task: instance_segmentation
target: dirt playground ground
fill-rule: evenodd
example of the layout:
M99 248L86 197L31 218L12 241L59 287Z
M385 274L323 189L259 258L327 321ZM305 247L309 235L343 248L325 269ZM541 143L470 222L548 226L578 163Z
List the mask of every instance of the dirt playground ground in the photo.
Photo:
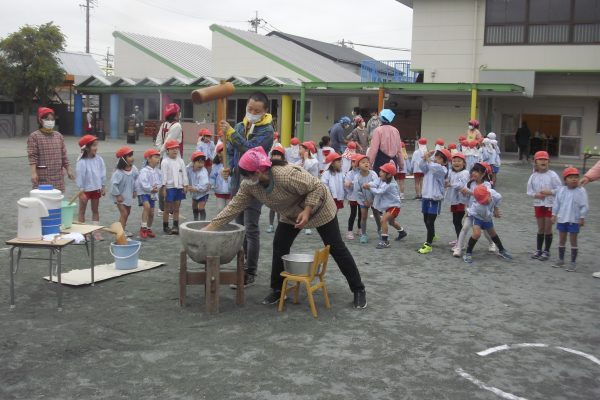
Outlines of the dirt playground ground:
M178 267L179 237L161 235L142 244L141 259L167 263L159 268L77 288L64 286L64 310L57 312L55 285L41 279L47 272L46 262L24 261L16 277L16 309L9 311L8 251L0 250L0 399L251 399L264 400L307 399L599 399L600 391L600 279L594 279L591 272L600 271L600 183L587 186L592 210L580 235L578 273L568 273L545 262L530 259L536 229L531 202L524 192L531 167L515 164L503 166L498 189L504 196L503 217L495 221L500 237L515 258L511 263L488 253L486 243L478 242L471 267L451 255L448 241L452 239L451 217L445 206L437 224L439 239L430 255L419 255L416 250L426 238L418 200L405 200L399 220L410 236L388 249L376 250L374 238L366 245L348 242L367 288L368 309L352 309L352 295L333 260L327 278L333 308L325 309L321 295L317 295L318 319L312 318L304 295L299 305L288 304L283 314L259 303L268 292L272 234L266 233L268 209L263 207L260 266L256 285L248 289L246 306L236 307L232 289L220 287L221 314L206 316L203 287L189 287L186 308L178 306ZM25 157L1 157L0 238L4 241L16 236L16 201L30 191L28 167ZM89 267L84 247L68 246L63 254L64 270ZM293 251L312 252L321 244L317 234L298 236ZM101 223L108 224L118 219L116 209L106 197L101 202ZM108 240L97 245L97 264L112 263ZM110 174L114 167L114 155L100 146ZM132 231L139 226L140 210L134 207L129 223ZM345 232L348 208L339 212L340 225ZM191 220L191 199L183 205L183 214ZM209 200L208 216L214 216L214 199ZM407 198L414 196L412 181L408 181ZM74 193L74 183L68 182L67 195ZM141 152L136 152L136 165L141 165ZM371 238L376 225L370 220ZM42 253L27 249L28 256ZM557 237L551 255L557 253Z

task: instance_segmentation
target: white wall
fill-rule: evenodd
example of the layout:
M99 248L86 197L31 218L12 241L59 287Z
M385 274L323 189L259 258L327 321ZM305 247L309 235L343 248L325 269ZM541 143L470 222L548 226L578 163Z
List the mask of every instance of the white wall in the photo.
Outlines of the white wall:
M171 68L126 42L116 36L115 41L114 75L119 77L140 78L150 77L159 78L169 78L175 76L182 76L182 73Z
M456 143L459 135L467 133L467 125L470 115L470 99L467 97L424 97L422 101L422 115L421 136L427 138L429 142L428 144L433 144L437 138L442 138L448 143Z

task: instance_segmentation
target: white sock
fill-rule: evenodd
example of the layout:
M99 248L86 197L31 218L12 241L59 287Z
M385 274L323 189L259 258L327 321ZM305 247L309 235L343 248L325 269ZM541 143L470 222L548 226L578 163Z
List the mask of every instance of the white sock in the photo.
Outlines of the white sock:
M141 225L141 227L147 229L148 227L146 222L142 222Z

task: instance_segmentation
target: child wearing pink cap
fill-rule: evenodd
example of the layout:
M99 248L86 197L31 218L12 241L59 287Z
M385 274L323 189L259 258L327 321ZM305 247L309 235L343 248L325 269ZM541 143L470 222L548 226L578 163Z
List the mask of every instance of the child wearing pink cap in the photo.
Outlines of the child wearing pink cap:
M342 155L342 163L341 170L343 175L346 175L351 168L352 161L352 157L357 153L357 146L356 142L352 141L350 141L347 145L347 146Z
M321 176L321 180L329 190L334 200L338 210L344 207L345 191L343 181L343 175L341 171L341 156L337 153L334 152L329 154L325 160L325 170Z
M354 190L360 211L360 221L361 233L358 241L363 244L368 243L369 238L367 232L367 224L369 212L369 209L373 210L373 215L376 220L378 235L381 229L381 216L379 210L373 208L374 194L369 190L364 188L365 184L369 183L378 179L377 173L371 169L371 164L368 157L365 155L360 155L356 157L358 168L358 173L355 174L354 181Z

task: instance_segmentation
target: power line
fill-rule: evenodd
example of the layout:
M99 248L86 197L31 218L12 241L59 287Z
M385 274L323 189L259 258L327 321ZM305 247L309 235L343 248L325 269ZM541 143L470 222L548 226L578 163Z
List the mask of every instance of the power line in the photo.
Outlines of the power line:
M408 48L401 48L385 46L373 45L357 43L347 40L343 39L333 44L337 44L343 47L348 47L352 48L355 46L357 46L375 48L389 50L398 51L409 52L412 50Z
M258 17L258 11L255 11L255 16L254 18L247 21L250 25L251 27L250 31L254 31L254 33L258 33L258 28L261 27L261 23L265 23L267 22Z

